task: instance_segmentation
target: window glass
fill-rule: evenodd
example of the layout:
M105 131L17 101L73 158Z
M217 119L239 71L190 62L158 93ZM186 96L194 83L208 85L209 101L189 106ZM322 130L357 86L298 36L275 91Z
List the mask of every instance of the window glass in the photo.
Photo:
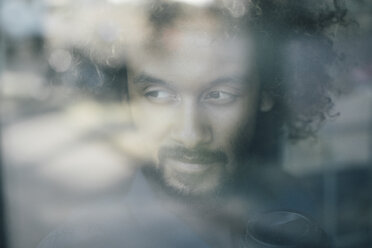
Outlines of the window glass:
M209 0L1 0L0 5L0 55L1 193L1 247L14 248L39 247L363 247L371 247L371 218L372 65L370 45L372 41L372 4L366 0L352 1Z

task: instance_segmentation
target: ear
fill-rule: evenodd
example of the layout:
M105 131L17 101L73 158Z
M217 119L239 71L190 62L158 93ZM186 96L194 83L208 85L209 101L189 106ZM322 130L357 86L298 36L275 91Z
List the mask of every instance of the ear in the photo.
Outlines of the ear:
M265 112L267 112L271 110L274 105L274 101L271 95L264 91L261 95L260 107L260 111Z

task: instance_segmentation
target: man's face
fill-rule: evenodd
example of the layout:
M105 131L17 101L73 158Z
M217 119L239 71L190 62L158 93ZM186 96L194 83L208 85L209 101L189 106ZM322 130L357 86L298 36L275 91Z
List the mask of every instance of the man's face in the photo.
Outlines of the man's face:
M152 162L161 175L164 183L173 189L185 194L197 195L214 192L230 178L237 168L235 152L237 139L244 135L248 140L253 130L258 100L259 87L253 59L252 48L249 38L219 39L211 35L197 35L193 32L186 31L174 34L171 41L164 43L165 50L157 52L150 52L144 55L138 66L134 66L129 73L129 89L130 105L135 125L143 136L144 142L144 147L150 155Z

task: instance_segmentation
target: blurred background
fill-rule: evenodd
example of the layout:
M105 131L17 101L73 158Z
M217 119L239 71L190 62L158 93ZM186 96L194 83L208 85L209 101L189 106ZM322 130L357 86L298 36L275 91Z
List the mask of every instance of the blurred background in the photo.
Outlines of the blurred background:
M15 248L35 247L45 235L69 218L95 208L111 209L119 207L136 164L130 159L140 153L128 133L131 127L126 106L120 101L123 97L120 75L125 75L125 70L118 69L125 59L128 49L134 51L144 38L146 30L142 21L145 14L135 7L143 1L113 0L0 0L0 74L1 90L0 101L1 147L2 232L1 237L2 247ZM326 123L315 137L297 143L283 142L282 167L289 173L301 179L322 207L320 219L322 225L335 241L335 247L372 247L372 36L372 2L367 0L346 1L348 15L356 22L346 27L340 27L330 31L335 47L343 57L340 69L334 71L334 80L337 84L337 90L333 96L335 117ZM189 4L204 5L211 1L189 1ZM108 80L106 75L115 72L118 78ZM124 25L125 36L117 26L117 21ZM93 45L95 52L87 53L85 48Z

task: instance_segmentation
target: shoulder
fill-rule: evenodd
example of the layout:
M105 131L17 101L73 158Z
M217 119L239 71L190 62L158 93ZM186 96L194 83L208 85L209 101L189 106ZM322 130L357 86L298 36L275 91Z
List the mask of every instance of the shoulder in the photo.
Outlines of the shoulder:
M249 173L242 173L246 176L239 181L243 182L239 186L239 190L242 191L242 194L249 198L253 198L255 202L260 203L258 207L260 212L279 211L279 210L299 212L308 216L313 217L318 210L319 206L313 200L312 195L303 184L300 179L293 176L287 173L281 169L275 166L269 166L265 167L262 167L256 170L250 170Z
M121 247L130 241L128 237L134 236L129 233L134 231L136 226L135 222L131 217L126 207L124 205L120 213L116 211L110 212L104 212L98 211L89 213L69 221L65 224L49 233L39 244L38 248L95 248L108 247L112 248Z

